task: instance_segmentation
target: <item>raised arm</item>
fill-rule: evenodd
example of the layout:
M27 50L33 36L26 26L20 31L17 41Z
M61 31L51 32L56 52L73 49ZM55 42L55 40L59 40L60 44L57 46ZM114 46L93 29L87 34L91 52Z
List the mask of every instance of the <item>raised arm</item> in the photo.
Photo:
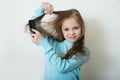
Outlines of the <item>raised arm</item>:
M31 18L34 19L39 16L43 14L43 13L52 14L53 12L53 5L50 3L46 2L42 2L42 4L40 6L35 12Z
M37 9L32 17L32 19L34 19L43 14L43 13L52 14L53 12L53 5L47 2L43 2L38 9ZM34 43L39 44L39 42L45 38L47 41L51 43L52 40L53 42L53 39L44 34L43 35L36 30L32 29L33 32L35 32L35 34L32 34L32 40ZM37 25L40 25L40 23L37 23Z

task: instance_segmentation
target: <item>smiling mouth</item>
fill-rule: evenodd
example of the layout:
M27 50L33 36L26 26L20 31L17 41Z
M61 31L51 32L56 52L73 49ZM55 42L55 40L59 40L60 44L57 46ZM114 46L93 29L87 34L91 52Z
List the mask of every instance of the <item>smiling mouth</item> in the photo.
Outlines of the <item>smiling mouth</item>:
M73 38L73 39L77 37L75 36L70 37L68 38Z

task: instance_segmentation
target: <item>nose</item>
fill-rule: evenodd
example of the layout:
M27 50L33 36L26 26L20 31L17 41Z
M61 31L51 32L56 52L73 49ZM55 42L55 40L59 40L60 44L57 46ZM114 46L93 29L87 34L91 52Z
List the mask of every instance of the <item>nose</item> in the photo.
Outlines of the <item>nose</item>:
M74 30L71 30L70 33L72 35L76 34L75 33Z

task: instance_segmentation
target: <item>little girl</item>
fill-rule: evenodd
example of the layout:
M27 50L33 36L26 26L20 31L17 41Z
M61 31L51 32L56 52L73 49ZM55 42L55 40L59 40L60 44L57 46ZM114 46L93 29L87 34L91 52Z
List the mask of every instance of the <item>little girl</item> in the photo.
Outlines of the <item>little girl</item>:
M32 30L34 33L35 34L31 33L33 43L34 43L40 46L44 49L46 59L45 76L45 80L80 80L80 71L83 64L84 63L88 60L89 55L89 51L84 45L84 39L85 29L84 22L80 14L76 9L72 9L61 11L54 11L53 9L53 5L47 2L43 2L39 9L38 8L32 18L35 22L36 26L37 29L32 29ZM50 14L52 17L53 13L56 17L51 21L49 22L46 22L46 24L49 24L47 30L42 26L42 19L46 14ZM51 28L53 30L50 32ZM49 26L53 26L49 28L50 27ZM43 23L45 24L45 22ZM28 25L27 27L29 27Z

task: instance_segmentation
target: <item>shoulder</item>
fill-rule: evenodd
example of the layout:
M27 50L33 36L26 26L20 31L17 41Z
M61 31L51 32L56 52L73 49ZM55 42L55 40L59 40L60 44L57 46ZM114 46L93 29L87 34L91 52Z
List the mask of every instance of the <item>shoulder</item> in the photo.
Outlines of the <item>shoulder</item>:
M90 52L88 48L84 47L83 50L85 51L85 55L89 55L89 51Z
M78 52L76 53L74 57L75 57L81 60L87 60L89 57L89 49L85 47L83 50L84 50L84 54L82 54Z
M83 50L85 51L85 52L84 56L89 58L90 54L90 53L89 49L85 47Z

